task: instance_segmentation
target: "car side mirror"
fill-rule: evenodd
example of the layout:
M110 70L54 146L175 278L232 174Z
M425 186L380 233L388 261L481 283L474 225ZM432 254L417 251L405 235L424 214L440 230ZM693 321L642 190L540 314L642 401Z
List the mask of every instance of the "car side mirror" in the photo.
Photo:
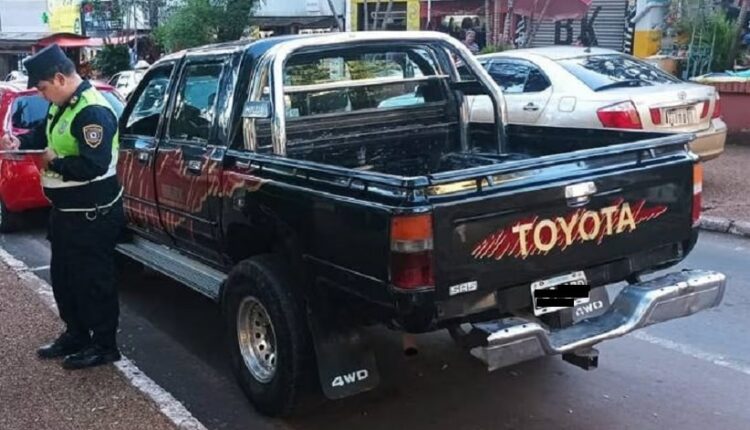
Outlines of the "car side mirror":
M242 118L253 119L267 119L271 118L272 109L270 101L247 101L244 105L242 113Z

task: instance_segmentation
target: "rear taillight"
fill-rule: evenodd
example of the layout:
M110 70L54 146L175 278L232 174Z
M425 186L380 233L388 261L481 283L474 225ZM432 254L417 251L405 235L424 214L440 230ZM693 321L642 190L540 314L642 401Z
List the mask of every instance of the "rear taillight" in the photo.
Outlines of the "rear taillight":
M692 223L694 227L698 225L700 217L701 211L702 194L703 174L703 169L701 164L695 163L693 169L693 192L692 215Z
M717 93L716 97L714 110L712 116L713 120L721 117L721 106L720 97Z
M432 262L433 236L432 229L432 214L417 215L399 216L393 218L391 222L391 280L394 287L407 290L422 289L434 289L434 280Z
M701 113L700 118L703 119L707 117L709 113L710 105L710 100L707 100L702 103L703 107Z
M628 101L601 108L597 112L598 117L603 126L607 128L630 129L642 129L642 125L639 114L632 102Z

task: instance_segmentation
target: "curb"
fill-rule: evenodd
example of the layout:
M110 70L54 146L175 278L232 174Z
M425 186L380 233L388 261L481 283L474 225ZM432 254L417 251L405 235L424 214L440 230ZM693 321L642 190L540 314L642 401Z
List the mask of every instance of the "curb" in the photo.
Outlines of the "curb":
M722 217L702 216L700 220L699 228L703 230L724 233L742 237L750 238L750 222L746 221L737 221Z

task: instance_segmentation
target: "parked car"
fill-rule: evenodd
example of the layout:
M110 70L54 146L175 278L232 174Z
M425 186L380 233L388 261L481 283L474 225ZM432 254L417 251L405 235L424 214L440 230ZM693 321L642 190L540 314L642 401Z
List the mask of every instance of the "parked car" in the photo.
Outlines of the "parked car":
M719 156L724 150L727 128L721 117L719 94L711 87L685 82L637 58L607 49L556 46L551 47L517 50L478 56L479 61L502 88L508 107L508 123L513 124L557 127L622 129L666 133L689 132L697 135L689 147L705 161ZM472 121L492 122L492 107L486 97L476 97L472 104Z
M25 83L28 79L24 72L16 70L15 71L11 71L5 78L6 83L7 82L12 82L16 83L23 82Z
M21 212L32 209L48 207L49 203L42 191L41 182L34 155L3 155L0 159L0 231L11 231L18 226L18 216ZM0 136L9 133L18 136L29 132L46 119L49 103L34 89L26 89L26 84L0 82ZM119 116L124 108L124 100L110 85L94 83L95 87L101 91Z
M116 89L119 94L124 98L127 99L134 89L135 89L142 78L146 70L126 70L128 71L123 71L116 74L109 80L108 84Z

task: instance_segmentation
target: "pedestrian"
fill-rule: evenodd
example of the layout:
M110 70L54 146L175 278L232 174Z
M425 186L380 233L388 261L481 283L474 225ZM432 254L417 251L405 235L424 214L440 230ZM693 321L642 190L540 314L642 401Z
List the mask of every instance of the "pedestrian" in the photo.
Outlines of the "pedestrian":
M67 369L80 369L117 361L121 358L116 342L119 308L115 279L114 247L124 225L122 190L116 175L116 165L119 146L117 116L102 94L76 73L74 64L57 45L51 45L25 60L24 65L28 72L28 88L35 87L50 104L46 122L34 131L19 138L9 135L0 138L0 145L7 149L44 149L40 163L43 191L52 204L48 238L51 243L51 276L53 292L65 330L55 341L38 349L38 356L45 359L64 358L61 365Z
M477 34L472 30L466 31L464 40L462 41L465 46L472 52L470 53L477 54L479 51L479 47L475 40Z

